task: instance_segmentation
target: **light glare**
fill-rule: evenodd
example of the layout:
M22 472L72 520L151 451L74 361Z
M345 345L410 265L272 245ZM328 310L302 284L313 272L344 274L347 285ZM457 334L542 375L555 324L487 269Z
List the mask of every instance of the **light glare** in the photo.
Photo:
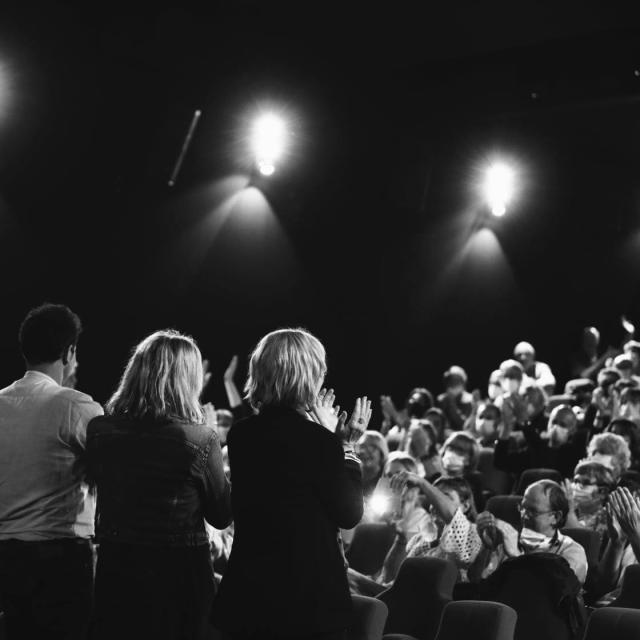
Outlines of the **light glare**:
M506 165L501 163L496 163L489 167L486 174L485 187L485 194L488 205L493 215L497 217L501 217L506 213L507 207L513 197L514 189L514 171Z
M275 114L264 114L255 121L252 134L252 147L258 169L263 175L267 176L274 173L276 161L281 158L284 151L286 139L286 129L283 120Z

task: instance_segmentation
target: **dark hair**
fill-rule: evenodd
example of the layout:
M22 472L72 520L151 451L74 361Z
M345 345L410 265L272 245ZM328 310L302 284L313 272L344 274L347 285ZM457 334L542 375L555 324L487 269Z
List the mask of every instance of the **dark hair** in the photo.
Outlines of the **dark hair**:
M437 455L438 451L438 438L437 431L435 427L431 421L427 418L423 418L418 421L418 423L422 429L426 432L430 440L430 445L427 452L427 456L430 457Z
M629 438L629 447L634 458L640 453L640 432L637 426L631 421L627 419L619 418L611 421L605 430L605 431Z
M567 497L564 490L561 485L554 481L549 479L542 479L529 486L528 489L534 486L541 486L545 495L549 498L550 510L560 512L561 515L558 521L557 528L559 529L565 526L569 510L569 505Z
M465 468L465 472L471 471L475 471L478 465L480 450L480 446L474 437L466 432L460 431L454 433L449 436L442 446L441 453L443 454L448 447L460 455L468 455L468 463Z
M452 365L443 375L444 384L447 388L454 384L461 384L466 385L467 381L467 375L463 368L456 365Z
M622 390L620 397L620 403L628 402L634 405L640 404L640 388L630 386Z
M31 365L35 365L54 362L63 357L68 348L77 344L82 328L80 318L65 305L46 303L38 307L30 310L20 326L19 333L19 342L22 354L26 362Z
M425 412L423 419L428 420L432 425L437 435L436 440L440 445L444 441L445 431L448 426L448 420L444 412L440 408L432 407Z
M425 388L414 388L410 393L406 401L406 405L408 409L409 417L416 418L423 418L426 411L433 407L434 403L432 393ZM411 397L418 394L419 398L415 401L410 403Z
M496 423L500 423L502 419L502 413L499 407L494 404L490 402L487 402L480 405L481 409L478 413L479 417L487 411L492 414L494 419Z
M441 490L446 489L456 492L462 502L469 501L469 509L466 516L471 522L475 522L477 515L477 511L472 490L468 482L463 478L456 478L449 477L445 478L439 478L434 484L434 486Z

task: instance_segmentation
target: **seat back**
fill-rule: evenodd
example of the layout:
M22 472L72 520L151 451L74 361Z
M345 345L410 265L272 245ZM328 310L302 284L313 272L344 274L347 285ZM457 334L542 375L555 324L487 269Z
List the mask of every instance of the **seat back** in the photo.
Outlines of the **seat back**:
M623 574L620 595L611 604L612 607L622 607L634 609L640 609L640 564L634 564L626 567Z
M522 499L522 495L500 495L489 498L486 505L486 509L496 517L512 525L515 529L519 529L521 524L520 517L519 506Z
M584 640L637 640L640 636L640 610L615 607L603 607L594 611L588 621Z
M588 563L589 570L596 568L599 561L600 550L602 542L602 537L600 533L591 529L584 527L566 527L561 530L561 533L568 536L578 543L584 548Z
M393 586L377 597L387 605L389 612L384 634L407 634L419 640L434 640L439 627L442 611L451 600L458 573L455 563L443 559L428 557L406 558L401 566Z
M513 483L510 474L495 467L493 462L494 456L494 450L489 447L483 447L480 451L477 470L482 474L482 479L483 489L491 496L509 494Z
M513 493L522 496L527 488L536 481L544 479L550 479L562 485L562 476L559 471L554 469L540 468L532 468L523 471L514 488Z
M475 640L513 640L517 617L515 610L508 606L501 603L469 600L465 601L450 602L444 609L436 640L459 640L463 638L471 637Z
M395 528L385 523L363 523L356 526L350 546L346 553L346 557L350 567L365 575L374 575L381 570L386 556L393 543L395 536Z
M352 595L353 611L352 623L347 633L348 640L381 640L388 613L388 609L384 602L378 599L364 596Z

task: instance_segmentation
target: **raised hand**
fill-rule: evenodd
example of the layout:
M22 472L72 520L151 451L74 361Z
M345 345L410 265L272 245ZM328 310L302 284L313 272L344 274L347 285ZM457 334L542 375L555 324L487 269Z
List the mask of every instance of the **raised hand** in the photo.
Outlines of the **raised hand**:
M202 363L203 369L203 382L201 390L201 395L203 394L209 384L211 380L212 374L210 370L210 361L207 359L203 359Z
M485 547L492 550L497 548L503 540L502 532L498 529L496 519L494 515L487 511L485 511L478 515L476 522L477 531Z
M234 379L237 368L238 360L238 356L234 355L231 360L224 373L224 380L229 381Z
M205 421L205 425L213 429L217 429L217 417L215 408L212 403L207 403L203 405Z
M395 494L403 495L407 489L415 487L420 487L425 481L418 475L405 470L402 470L391 477L390 482L391 489Z
M367 428L372 415L371 402L365 395L364 397L356 399L355 406L350 418L346 421L346 414L344 414L344 420L340 419L340 427L338 431L341 436L346 442L353 443L357 442Z
M610 503L613 508L613 512L620 526L622 532L626 537L638 536L640 533L640 507L629 490L625 487L615 490L609 497Z
M621 542L627 538L623 532L613 507L611 503L608 503L605 508L606 520L609 539L614 542Z
M323 389L319 392L314 404L310 410L310 414L313 420L331 431L335 432L338 425L340 412L340 406L334 407L335 395L333 389Z

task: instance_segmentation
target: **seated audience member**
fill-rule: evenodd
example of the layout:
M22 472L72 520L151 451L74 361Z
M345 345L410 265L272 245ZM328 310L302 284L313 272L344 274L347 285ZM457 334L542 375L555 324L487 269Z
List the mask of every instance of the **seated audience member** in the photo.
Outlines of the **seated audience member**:
M389 452L386 440L382 434L376 431L367 430L358 441L356 447L356 452L361 461L363 492L365 498L371 495L375 488L382 474L389 455Z
M596 587L599 594L603 594L598 604L602 606L610 603L619 595L624 569L628 566L640 562L640 498L625 487L620 487L610 494L608 503L605 509L607 520L607 544L598 565Z
M529 429L538 433L543 433L547 427L547 419L545 415L545 409L547 401L547 397L543 389L537 385L533 384L527 387L522 394L525 405L526 422L518 426L521 428Z
M396 491L405 491L417 488L425 497L437 527L427 528L410 538L403 527L397 525L394 543L385 560L382 575L382 581L387 584L394 580L405 557L436 557L453 561L458 568L460 581L467 581L466 570L474 560L481 547L481 542L473 523L476 516L475 506L471 489L463 478L441 478L433 484L411 473L403 472L395 475L391 480L392 486Z
M555 469L561 473L564 478L572 477L576 464L585 456L585 432L577 432L577 418L571 408L565 405L557 407L551 412L545 433L540 434L530 429L525 432L526 444L522 449L515 451L511 450L510 446L511 426L504 421L500 428L494 456L494 466L507 472L518 473L530 468L546 468Z
M599 371L597 378L597 385L593 392L591 406L586 410L585 421L585 426L589 425L594 433L599 433L603 431L609 423L613 416L616 402L616 398L614 390L615 383L620 380L620 375L617 369L613 368L605 368Z
M640 342L636 340L630 340L624 344L623 349L624 353L629 355L631 359L632 363L632 372L634 376L640 376Z
M23 377L0 391L0 610L5 612L0 625L6 627L7 638L80 638L85 636L88 627L93 595L93 548L95 497L89 490L80 466L85 449L87 425L91 419L103 413L102 408L87 395L62 385L75 369L78 343L82 328L79 317L64 305L45 304L28 312L19 330L19 343L26 371Z
M527 376L542 388L550 395L554 393L556 382L555 378L548 364L536 360L535 350L531 344L527 342L519 342L514 349L514 358L521 363L525 375Z
M630 387L622 390L619 400L619 411L617 417L623 418L630 421L640 428L640 388Z
M497 369L490 374L487 391L487 396L490 401L494 402L502 395L503 391L503 374L501 370Z
M494 446L502 416L500 409L495 404L482 402L477 407L467 421L464 429L473 436L481 447L492 447Z
M587 449L587 459L593 461L599 462L612 471L614 481L618 481L623 473L629 469L631 462L631 454L629 447L624 438L613 433L603 433L593 437L589 443Z
M456 432L449 437L442 446L441 455L443 473L442 478L462 478L468 482L472 489L475 505L483 505L482 482L477 471L480 451L480 447L474 437L465 432Z
M633 374L633 362L631 356L628 354L624 353L615 357L613 361L613 367L619 372L621 381L629 383L633 386L638 386L638 379Z
M592 396L596 385L592 380L585 378L579 378L570 380L566 383L564 393L573 397L572 406L578 407L584 411L589 407L592 401Z
M566 527L583 527L604 533L607 527L606 520L605 506L609 494L615 486L615 482L612 470L599 462L584 460L577 464L572 482L565 481L565 487L570 507Z
M581 583L585 581L588 567L586 555L583 547L568 536L561 533L560 529L565 525L569 510L568 500L562 487L552 480L540 480L530 485L525 491L520 508L522 529L518 532L509 525L498 520L489 512L481 513L476 520L477 530L484 545L469 571L470 578L474 581L488 576L506 559L524 554L544 552L556 554L565 558Z
M432 479L442 473L442 467L440 455L437 446L437 437L436 432L432 424L429 420L414 420L409 429L409 434L406 451L415 462L417 466L416 472L422 477L428 479Z
M401 448L395 445L396 441L402 443L412 419L423 419L427 411L432 408L434 404L432 394L425 388L414 388L409 395L402 410L398 412L390 396L380 396L381 408L383 415L383 421L381 427L381 433L387 436L388 440L393 443L395 448Z
M635 424L629 420L623 418L619 418L612 421L606 429L606 432L613 433L622 437L629 447L631 455L631 464L628 470L640 471L640 428Z
M453 365L444 374L444 378L445 392L439 395L437 399L438 406L442 409L447 418L451 429L455 431L460 431L463 427L466 420L471 413L473 401L471 394L466 391L467 375L462 367Z
M424 419L429 421L435 430L437 438L437 444L441 445L444 441L452 432L450 428L446 417L443 411L435 406L425 412Z

